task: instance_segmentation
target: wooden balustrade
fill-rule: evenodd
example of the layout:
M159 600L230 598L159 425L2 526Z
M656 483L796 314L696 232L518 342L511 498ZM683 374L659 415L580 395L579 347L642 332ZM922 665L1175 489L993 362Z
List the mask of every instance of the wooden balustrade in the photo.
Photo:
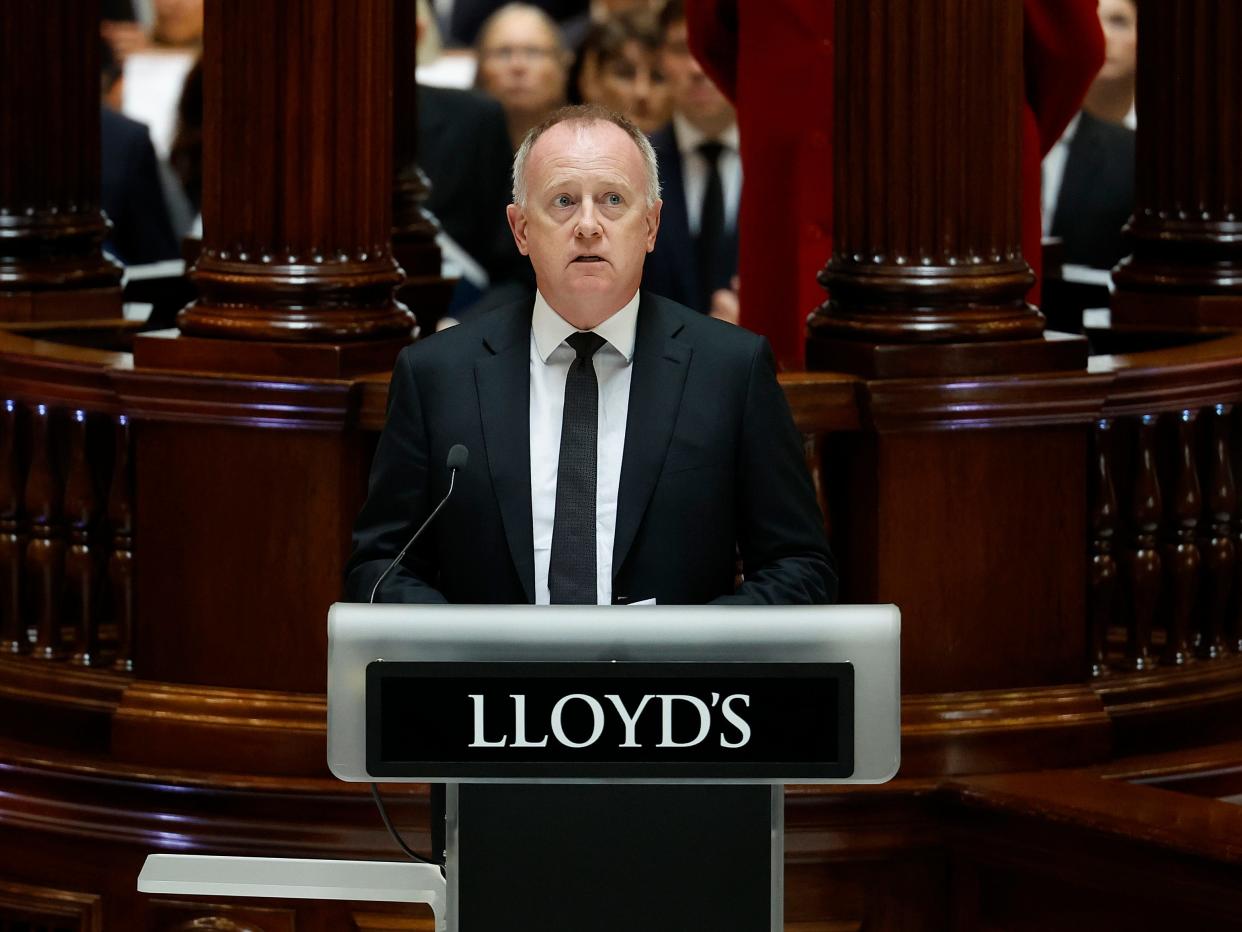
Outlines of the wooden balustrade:
M1098 421L1093 432L1089 539L1087 543L1089 591L1089 668L1093 676L1224 659L1238 653L1236 630L1240 602L1238 553L1240 528L1234 451L1242 444L1242 423L1231 400L1159 414L1155 412ZM1125 556L1120 592L1116 556L1119 537ZM1128 514L1118 514L1117 501L1129 502Z
M90 413L85 409L7 398L0 410L0 654L28 655L31 662L62 661L82 667L132 671L133 591L133 495L132 442L128 417Z

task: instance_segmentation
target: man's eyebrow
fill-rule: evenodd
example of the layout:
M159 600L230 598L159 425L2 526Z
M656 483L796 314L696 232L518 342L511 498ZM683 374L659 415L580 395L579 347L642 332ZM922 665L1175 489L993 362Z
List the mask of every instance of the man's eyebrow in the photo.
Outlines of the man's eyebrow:
M611 178L595 179L590 183L585 183L580 179L569 176L551 178L543 187L544 193L550 193L561 188L574 188L574 189L603 187L612 188L629 192L635 190L635 186L623 176L618 176Z

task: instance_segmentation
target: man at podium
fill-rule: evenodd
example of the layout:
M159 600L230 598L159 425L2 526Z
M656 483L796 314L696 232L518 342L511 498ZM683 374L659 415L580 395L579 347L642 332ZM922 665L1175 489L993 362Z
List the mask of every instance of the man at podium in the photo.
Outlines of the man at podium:
M497 309L411 345L399 357L391 380L387 421L374 457L368 496L357 521L346 576L347 599L414 602L574 604L827 603L836 596L837 580L803 453L766 339L638 289L644 260L657 240L661 205L655 156L645 136L622 116L591 106L561 109L527 135L514 160L514 201L507 213L517 248L532 261L538 287L536 298ZM443 510L386 577L385 570L447 494ZM466 466L450 471L447 454L458 445L469 451Z

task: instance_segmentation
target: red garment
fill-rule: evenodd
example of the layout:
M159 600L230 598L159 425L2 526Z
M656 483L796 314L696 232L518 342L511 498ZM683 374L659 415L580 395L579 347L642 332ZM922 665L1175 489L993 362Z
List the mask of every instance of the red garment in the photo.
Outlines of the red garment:
M737 107L744 178L741 203L739 268L741 324L768 337L783 369L803 368L806 316L827 298L815 279L831 254L834 0L775 0L765 3L741 3L736 0L686 0L689 41L696 57ZM1027 103L1023 115L1023 250L1038 276L1040 264L1040 161L1071 119L1103 61L1103 35L1096 13L1096 0L1026 0L1024 45Z

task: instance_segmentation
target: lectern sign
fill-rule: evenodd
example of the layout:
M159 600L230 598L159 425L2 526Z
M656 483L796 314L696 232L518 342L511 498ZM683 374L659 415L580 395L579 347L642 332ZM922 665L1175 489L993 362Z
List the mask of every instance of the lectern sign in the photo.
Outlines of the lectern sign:
M779 779L846 778L853 774L853 669L850 663L517 662L374 662L367 669L367 770L373 777L482 778L694 778Z

